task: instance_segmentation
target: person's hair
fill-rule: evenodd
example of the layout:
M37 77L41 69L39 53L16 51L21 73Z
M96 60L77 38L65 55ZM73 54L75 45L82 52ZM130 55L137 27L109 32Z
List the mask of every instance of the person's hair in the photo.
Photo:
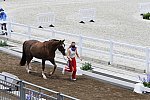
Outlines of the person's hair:
M70 49L72 45L70 45L69 47ZM73 42L70 44L74 43L76 42Z
M2 8L0 8L0 12L4 11L4 9Z

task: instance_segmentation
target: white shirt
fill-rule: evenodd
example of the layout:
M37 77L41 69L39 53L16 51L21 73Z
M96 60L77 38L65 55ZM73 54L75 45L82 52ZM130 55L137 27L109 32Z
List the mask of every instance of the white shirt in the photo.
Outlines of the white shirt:
M76 50L74 51L71 50L71 48L69 48L70 53L69 57L72 58L74 58L76 54Z

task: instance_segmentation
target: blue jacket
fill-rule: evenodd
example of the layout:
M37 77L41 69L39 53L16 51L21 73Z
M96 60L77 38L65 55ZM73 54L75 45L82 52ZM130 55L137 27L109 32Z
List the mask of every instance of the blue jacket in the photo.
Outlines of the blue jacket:
M5 21L6 21L7 16L5 12L1 12L0 15L0 20Z

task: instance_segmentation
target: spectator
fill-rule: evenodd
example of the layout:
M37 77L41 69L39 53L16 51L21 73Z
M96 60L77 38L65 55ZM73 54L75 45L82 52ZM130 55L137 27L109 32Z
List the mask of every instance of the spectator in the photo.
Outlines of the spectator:
M2 35L7 35L7 30L6 25L7 21L6 23L7 19L7 16L3 9L1 7L0 9L0 20L1 26L1 30L3 30L2 33Z

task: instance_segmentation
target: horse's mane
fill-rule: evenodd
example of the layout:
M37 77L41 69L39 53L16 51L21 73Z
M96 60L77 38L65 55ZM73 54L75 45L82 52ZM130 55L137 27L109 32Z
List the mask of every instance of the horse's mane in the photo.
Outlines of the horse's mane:
M59 40L55 39L50 39L52 40L46 41L43 42L45 46L49 48L49 49L53 48L57 43L58 45Z
M52 40L48 40L51 41L60 41L56 39L50 39Z
M45 41L42 43L47 43L59 41L60 40L54 39L50 39L52 40Z

